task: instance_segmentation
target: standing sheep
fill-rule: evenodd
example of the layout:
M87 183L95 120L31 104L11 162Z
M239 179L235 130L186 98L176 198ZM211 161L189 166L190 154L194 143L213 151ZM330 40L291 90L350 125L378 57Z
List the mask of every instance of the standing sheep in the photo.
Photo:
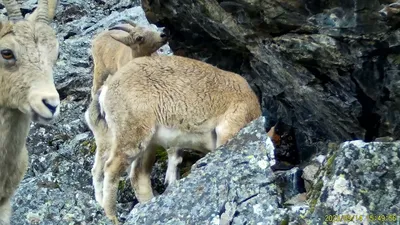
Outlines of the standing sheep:
M99 118L99 112L97 108L98 102L95 94L109 75L113 74L120 68L134 58L144 56L149 56L162 46L167 43L167 35L156 31L152 31L144 27L138 26L132 22L126 21L127 23L116 26L102 32L92 40L92 52L94 63L94 70L92 92L92 99L85 114L85 119L90 129L94 135L96 143L96 159L92 169L93 181L93 185L95 188L95 198L100 204L102 197L102 192L97 191L102 189L102 183L103 181L102 170L100 161L105 160L107 152L109 152L111 140L108 139L112 136L108 130L107 126L103 120ZM168 154L178 155L179 150L171 149ZM171 156L172 160L176 158Z
M107 156L105 164L99 166L104 172L103 190L95 190L103 193L100 203L103 207L108 218L117 224L118 220L116 216L116 200L119 177L133 161L130 177L137 199L141 202L145 202L153 197L150 179L154 150L158 145L167 149L171 147L193 149L206 153L214 150L225 143L237 133L244 126L261 115L260 105L257 97L245 79L237 74L219 69L206 63L188 58L176 56L153 56L133 59L130 63L121 68L113 76L108 78L99 92L97 100L102 115L111 135L111 148ZM95 164L102 163L96 160Z
M42 123L52 121L59 113L59 95L54 85L52 68L58 57L58 42L54 31L49 25L50 20L53 19L54 13L51 17L47 16L49 11L55 10L56 4L50 3L55 9L49 9L47 0L39 0L38 9L27 19L23 19L18 3L14 0L3 0L9 19L0 23L0 129L0 225L10 225L11 207L10 200L22 179L26 171L28 163L28 153L26 147L26 141L31 120Z

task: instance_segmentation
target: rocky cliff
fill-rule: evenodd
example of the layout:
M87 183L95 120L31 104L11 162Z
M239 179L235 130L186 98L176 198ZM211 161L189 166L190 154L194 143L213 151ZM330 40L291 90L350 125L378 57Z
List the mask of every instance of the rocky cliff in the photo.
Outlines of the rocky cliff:
M167 28L172 36L169 44L159 51L165 54L176 54L203 60L224 69L236 72L245 77L259 96L263 109L263 116L249 125L235 138L217 152L209 154L193 165L189 175L164 191L165 155L160 154L152 176L154 188L162 195L145 204L137 204L126 177L121 178L118 196L118 210L120 219L128 224L320 224L331 215L354 215L365 224L393 224L393 215L400 217L400 205L399 142L367 142L383 136L400 139L400 112L399 39L397 5L383 9L392 0L303 0L234 0L230 1L198 0L139 1L61 0L53 25L60 42L60 56L55 69L55 81L62 100L61 116L55 123L47 125L33 124L28 141L28 150L30 154L30 167L13 200L13 224L109 224L102 209L95 203L90 171L92 166L95 147L92 135L83 119L89 98L93 65L90 53L90 40L98 32L126 18L153 28L148 21ZM36 6L36 0L30 0L23 3L22 13L30 13ZM275 128L274 147L265 134L273 124ZM362 224L353 218L342 219L334 224ZM389 215L386 221L368 216ZM4 7L0 7L1 13L5 12Z
M203 60L223 68L240 73L250 81L260 97L265 114L271 118L268 125L271 126L278 122L285 124L288 130L293 129L294 150L288 151L296 156L289 157L282 153L282 160L295 164L308 159L312 154L323 150L329 141L338 142L347 140L360 139L370 141L382 136L400 137L399 116L399 98L400 78L397 71L399 67L398 58L399 34L395 5L388 16L382 16L379 11L387 4L395 1L365 0L326 0L322 1L268 0L196 1L184 0L156 1L144 0L142 5L150 22L167 27L173 35L170 45L175 53Z

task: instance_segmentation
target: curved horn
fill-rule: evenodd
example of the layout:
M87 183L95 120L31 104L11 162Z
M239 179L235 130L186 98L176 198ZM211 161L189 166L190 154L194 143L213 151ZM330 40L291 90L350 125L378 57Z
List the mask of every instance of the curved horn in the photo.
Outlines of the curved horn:
M120 30L130 33L131 31L131 29L127 27L119 26L114 26L108 29L109 30Z
M3 2L5 6L6 10L8 14L9 20L14 21L22 20L23 18L22 14L21 13L19 5L16 1L17 0L3 0Z
M35 19L39 22L42 22L47 24L49 23L48 12L48 0L39 0L37 9L35 10L38 10L37 18Z
M124 19L120 21L128 24L134 27L135 27L138 25L131 20L125 19Z

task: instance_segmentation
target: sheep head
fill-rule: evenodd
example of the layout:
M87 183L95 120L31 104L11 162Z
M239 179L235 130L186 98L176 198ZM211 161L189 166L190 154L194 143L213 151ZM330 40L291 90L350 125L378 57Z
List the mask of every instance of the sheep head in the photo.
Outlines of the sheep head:
M58 57L58 51L59 45L54 30L49 26L50 19L48 15L48 4L47 0L40 0L35 14L35 18L23 19L18 4L15 0L3 0L9 16L9 20L0 23L0 108L18 109L23 113L30 115L34 121L43 123L51 121L58 116L60 99L54 83L53 74L53 67Z
M162 46L166 44L168 40L168 35L164 32L160 32L151 30L145 27L139 26L134 23L130 21L125 20L126 24L115 26L108 29L111 30L121 30L126 32L126 34L111 34L112 38L130 47L134 53L135 57L142 56L149 56Z

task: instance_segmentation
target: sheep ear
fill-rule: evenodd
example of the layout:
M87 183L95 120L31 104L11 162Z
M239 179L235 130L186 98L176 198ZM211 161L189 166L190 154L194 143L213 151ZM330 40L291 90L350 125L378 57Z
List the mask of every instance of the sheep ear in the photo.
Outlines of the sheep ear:
M131 36L128 34L123 34L125 35L119 34L110 34L111 37L116 40L128 46L131 44Z

